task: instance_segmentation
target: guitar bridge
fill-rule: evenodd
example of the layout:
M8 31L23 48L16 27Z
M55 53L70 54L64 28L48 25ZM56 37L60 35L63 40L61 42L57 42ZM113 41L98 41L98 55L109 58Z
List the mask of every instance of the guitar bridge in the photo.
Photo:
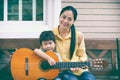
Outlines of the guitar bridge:
M25 58L25 75L29 76L28 75L28 58Z

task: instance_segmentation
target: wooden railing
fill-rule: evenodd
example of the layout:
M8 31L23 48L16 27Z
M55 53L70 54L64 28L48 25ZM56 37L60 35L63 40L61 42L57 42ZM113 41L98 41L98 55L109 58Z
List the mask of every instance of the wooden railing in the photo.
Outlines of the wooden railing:
M86 48L86 52L88 55L89 59L100 58L106 59L108 62L109 63L107 68L103 70L93 69L90 68L90 71L96 76L117 76L117 79L119 80L120 78L120 62L119 64L120 60L120 39L85 39ZM18 48L27 48L32 49L39 48L40 44L39 45L39 40L35 38L25 38L21 39L21 38L19 39L0 39L0 74L3 74L2 71L4 72L8 70L9 70L9 64L11 56L17 47Z
M119 50L120 50L119 46L120 44L120 40L118 39L88 39L86 40L85 41L87 50L86 51L90 59L99 58L101 58L107 60L108 62L109 63L107 68L103 70L94 69L90 69L90 70L94 75L99 76L117 76L119 80L120 74L119 76L120 72L120 68L119 64L120 66L119 60L120 62L120 55Z

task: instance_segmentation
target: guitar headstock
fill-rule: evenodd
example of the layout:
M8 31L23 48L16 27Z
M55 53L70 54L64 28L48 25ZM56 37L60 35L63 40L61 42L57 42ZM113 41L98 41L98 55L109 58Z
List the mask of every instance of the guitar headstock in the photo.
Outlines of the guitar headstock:
M106 60L100 59L93 59L91 62L91 66L92 68L101 69L107 68L108 62Z

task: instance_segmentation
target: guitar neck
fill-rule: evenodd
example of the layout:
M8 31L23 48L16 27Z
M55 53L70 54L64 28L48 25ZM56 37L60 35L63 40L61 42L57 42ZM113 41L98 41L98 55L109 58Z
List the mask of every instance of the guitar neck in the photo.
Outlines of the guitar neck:
M53 66L50 67L55 69L56 68L74 68L78 67L79 68L85 66L91 67L89 66L91 66L90 62L86 61L88 62L58 62Z

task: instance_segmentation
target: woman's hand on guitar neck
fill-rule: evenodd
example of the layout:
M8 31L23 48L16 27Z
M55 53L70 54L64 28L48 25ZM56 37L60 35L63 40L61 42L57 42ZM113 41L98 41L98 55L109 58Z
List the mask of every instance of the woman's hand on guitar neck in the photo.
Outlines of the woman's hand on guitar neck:
M81 66L83 67L77 68L79 67L74 68L70 68L70 70L75 72L79 71L80 68L83 69L88 69L88 68L87 64L86 66ZM84 60L80 60L80 62L84 62L89 60L82 61Z
M74 68L70 68L71 71L77 72L79 69L78 67Z
M70 70L75 72L79 71L79 68L77 67L75 68L70 68ZM89 67L87 66L84 66L80 68L84 69L87 69Z

